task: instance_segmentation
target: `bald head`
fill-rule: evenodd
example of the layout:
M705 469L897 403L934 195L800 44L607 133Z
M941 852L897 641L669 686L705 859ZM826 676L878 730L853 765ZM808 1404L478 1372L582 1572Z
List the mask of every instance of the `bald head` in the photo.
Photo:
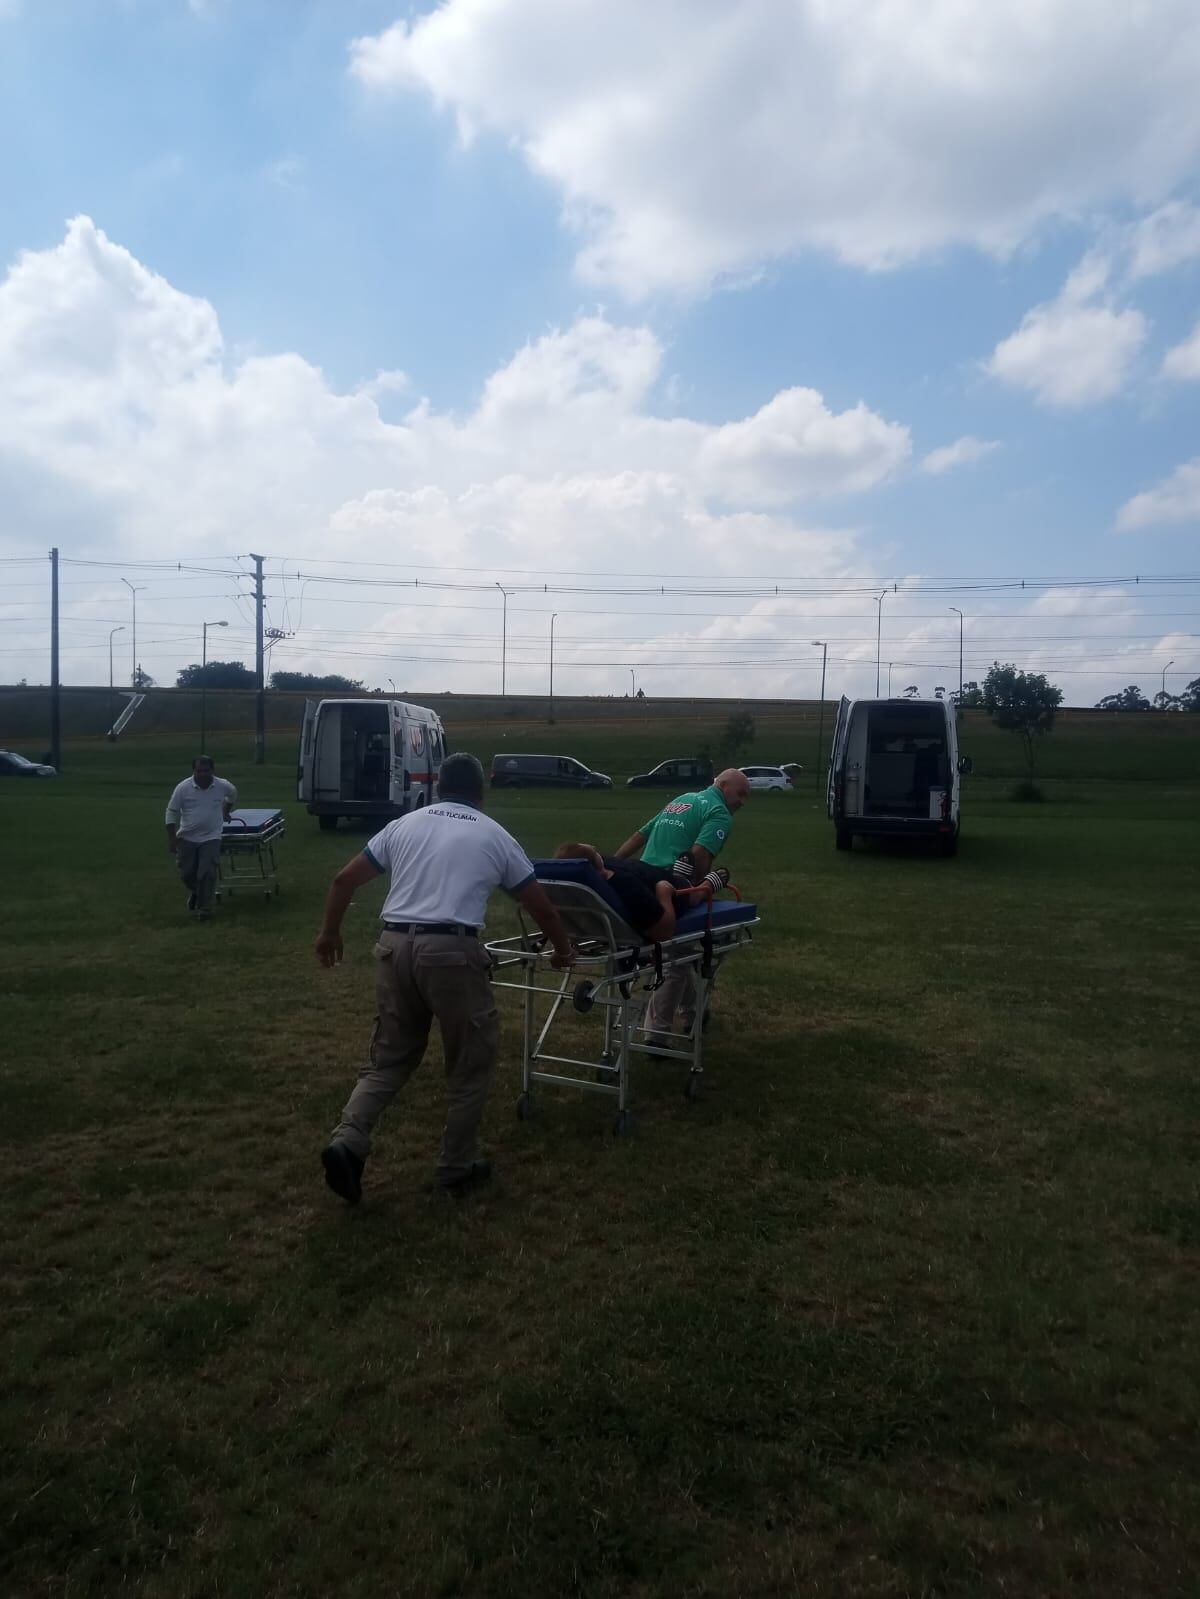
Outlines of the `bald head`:
M715 779L713 784L721 793L730 812L736 812L748 800L750 793L749 781L743 772L735 768L723 770Z

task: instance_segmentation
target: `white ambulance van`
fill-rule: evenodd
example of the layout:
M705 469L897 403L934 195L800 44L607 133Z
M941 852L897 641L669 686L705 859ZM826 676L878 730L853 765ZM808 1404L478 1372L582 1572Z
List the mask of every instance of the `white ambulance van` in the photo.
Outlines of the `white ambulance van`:
M444 727L434 710L397 700L356 699L306 700L296 779L298 796L325 831L336 828L339 817L378 818L381 823L437 800L437 782L445 749Z
M971 772L971 760L959 757L955 706L944 700L898 699L852 700L841 698L832 745L827 792L828 814L835 824L837 849L850 850L855 835L926 836L937 838L943 855L953 855L957 848L960 808L960 777Z

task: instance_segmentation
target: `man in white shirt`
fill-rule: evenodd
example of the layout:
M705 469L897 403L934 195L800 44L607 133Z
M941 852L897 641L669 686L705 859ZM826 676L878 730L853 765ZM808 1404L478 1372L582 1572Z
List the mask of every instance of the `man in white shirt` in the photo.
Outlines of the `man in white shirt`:
M447 1073L448 1107L436 1177L440 1189L458 1194L491 1176L491 1162L479 1158L477 1139L491 1073L499 1052L499 1020L490 984L491 959L479 939L490 894L499 886L508 891L541 927L553 944L553 966L568 967L575 956L564 926L534 874L532 863L514 838L483 813L484 771L473 755L454 754L442 761L438 801L391 822L336 875L330 887L315 951L322 965L333 968L342 958L341 923L355 891L381 874L391 875L382 913L383 928L374 947L377 1014L368 1060L321 1157L329 1187L353 1205L362 1197L362 1174L374 1124L423 1059L434 1017L439 1022Z
M194 759L192 775L177 785L169 800L165 815L168 851L176 857L181 878L189 891L188 910L201 919L210 918L218 874L221 835L224 823L231 815L237 799L237 791L230 782L215 776L212 758L201 754Z

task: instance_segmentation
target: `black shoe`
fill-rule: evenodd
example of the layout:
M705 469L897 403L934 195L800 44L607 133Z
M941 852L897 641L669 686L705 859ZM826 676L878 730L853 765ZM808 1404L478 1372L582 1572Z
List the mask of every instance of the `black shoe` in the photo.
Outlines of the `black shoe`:
M321 1159L327 1184L339 1196L352 1205L359 1203L362 1196L362 1185L361 1180L365 1162L342 1144L332 1143L322 1150Z
M194 892L188 896L187 907L188 912L195 912L197 908L197 897Z
M442 1192L454 1195L461 1195L489 1181L492 1175L492 1162L488 1159L475 1160L466 1170L452 1176L439 1174L437 1181L438 1189Z

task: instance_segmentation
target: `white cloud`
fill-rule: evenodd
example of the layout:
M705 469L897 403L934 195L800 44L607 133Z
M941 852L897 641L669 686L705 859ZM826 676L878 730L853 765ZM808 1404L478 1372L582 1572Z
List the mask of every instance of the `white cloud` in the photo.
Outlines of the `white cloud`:
M1080 408L1112 397L1123 388L1131 366L1146 338L1148 324L1140 311L1093 303L1110 280L1109 258L1094 251L1070 274L1059 297L1026 313L1018 330L998 344L985 367L994 378L1031 393L1041 404L1064 409Z
M120 560L256 547L297 556L521 569L563 567L631 575L653 570L739 575L747 569L841 572L855 551L855 534L813 527L795 506L866 490L886 480L910 454L909 430L860 404L835 413L812 388L785 388L748 416L710 424L655 411L664 351L651 331L590 316L533 340L489 377L474 408L455 416L420 400L398 421L385 420L379 406L406 390L404 373L384 371L352 393L339 393L298 353L237 360L227 351L213 306L175 289L83 218L76 218L57 248L21 255L0 287L0 485L30 541Z
M1168 351L1163 360L1162 373L1164 377L1185 381L1200 381L1200 323L1197 324L1188 338Z
M962 437L950 444L930 451L920 462L920 471L932 475L940 475L959 466L973 463L1000 448L999 441L981 440L970 435Z
M1175 201L1162 206L1130 228L1127 243L1130 276L1135 279L1162 274L1200 256L1200 210L1187 203Z
M869 267L887 266L957 244L1008 253L1049 218L1073 218L1111 204L1154 205L1169 199L1200 153L1200 14L1192 0L1158 0L1153 7L1097 6L1090 0L1017 0L990 6L971 0L744 0L735 7L688 0L442 0L434 9L351 46L351 71L372 91L422 92L453 113L464 141L484 131L510 140L562 196L565 217L582 236L581 271L636 295L662 288L696 289L800 249L817 248Z
M1161 524L1200 523L1200 456L1177 467L1171 475L1153 488L1135 495L1120 508L1116 523L1118 531L1129 532Z

